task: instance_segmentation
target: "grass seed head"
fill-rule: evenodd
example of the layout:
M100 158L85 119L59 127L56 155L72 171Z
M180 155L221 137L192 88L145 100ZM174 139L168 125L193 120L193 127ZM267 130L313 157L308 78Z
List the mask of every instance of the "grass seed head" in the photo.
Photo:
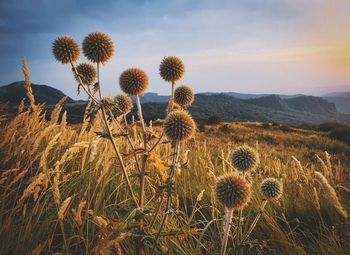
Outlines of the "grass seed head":
M190 105L193 103L194 99L194 95L192 89L188 86L184 85L175 89L174 96L175 103L177 104L185 107Z
M220 177L216 180L215 191L217 199L228 209L236 211L243 209L247 205L250 200L251 196L251 188L248 182L242 177L235 173L231 173Z
M175 82L183 77L185 71L185 67L181 59L177 57L173 56L168 56L170 57L165 57L162 61L160 65L159 72L160 70L160 75L165 81L170 82Z
M83 51L85 56L91 61L95 63L104 63L110 60L112 57L114 53L114 48L113 43L110 37L107 35L101 32L92 32L86 36L83 42Z
M248 171L255 170L259 163L259 155L257 151L250 147L245 145L243 145L234 150L232 154L232 163L235 168L239 171Z
M283 191L283 187L282 183L278 180L274 178L267 178L263 180L260 187L261 192L266 199L279 199L282 195Z
M81 80L84 84L85 85L91 85L96 79L97 73L95 68L92 64L88 63L82 63L77 66L77 70ZM78 77L75 75L76 80L78 81Z
M52 49L53 54L57 61L61 62L63 64L67 64L71 62L76 62L80 55L80 48L78 43L72 37L66 36L60 36L53 42Z
M136 96L141 94L147 89L148 85L148 78L146 74L143 70L136 68L129 68L122 73L119 80L120 86L123 92L130 95Z
M118 94L114 99L115 104L116 102L116 107L118 111L122 114L126 114L126 113L130 112L130 111L132 107L133 106L132 101L129 96L122 94Z
M195 132L195 127L196 127L195 123L193 119L188 112L180 110L175 110L171 112L170 112L166 118L164 122L164 130L166 135L170 140L175 141L180 141L185 140L193 136Z

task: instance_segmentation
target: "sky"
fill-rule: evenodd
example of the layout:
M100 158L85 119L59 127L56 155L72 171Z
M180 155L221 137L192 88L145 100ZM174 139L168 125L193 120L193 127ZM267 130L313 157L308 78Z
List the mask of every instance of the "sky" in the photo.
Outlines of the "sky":
M18 80L23 80L21 69L21 57L26 56L31 74L32 82L38 84L46 84L59 89L73 98L84 99L84 95L77 96L77 83L74 79L69 66L58 63L54 58L51 51L52 43L59 35L70 35L80 43L89 32L98 31L108 34L114 42L115 52L114 58L101 68L101 80L104 95L112 96L120 92L118 80L121 72L130 67L142 68L148 74L150 83L148 91L165 95L170 93L170 85L162 80L159 74L159 62L166 56L175 55L182 59L186 68L185 77L178 83L191 86L195 92L224 92L292 94L300 93L318 95L336 91L350 91L350 0L226 0L178 0L118 1L106 0L102 1L90 0L0 0L0 84L5 85ZM79 61L87 61L82 55Z

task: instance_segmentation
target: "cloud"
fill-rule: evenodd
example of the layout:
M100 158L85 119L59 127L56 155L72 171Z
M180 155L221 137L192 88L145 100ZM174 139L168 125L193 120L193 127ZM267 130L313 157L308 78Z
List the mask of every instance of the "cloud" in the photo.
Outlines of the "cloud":
M74 97L76 92L74 77L67 75L69 68L57 64L51 54L51 43L60 34L71 34L81 43L87 33L98 30L108 33L116 44L116 54L112 61L105 65L102 69L104 89L106 94L119 92L118 77L125 68L136 66L144 69L150 75L151 91L157 91L164 94L169 92L167 87L158 75L158 64L165 55L178 55L185 61L187 72L183 82L194 86L195 91L243 91L258 92L279 90L283 92L301 92L322 86L332 86L349 83L349 75L338 71L348 64L341 55L349 49L340 45L346 45L347 38L344 34L345 25L349 23L348 9L350 5L344 0L332 1L331 6L327 0L281 0L197 1L182 0L166 1L93 1L63 0L59 1L33 0L12 1L4 0L0 2L0 55L0 83L4 84L22 78L20 67L20 57L27 54L33 81L55 86Z

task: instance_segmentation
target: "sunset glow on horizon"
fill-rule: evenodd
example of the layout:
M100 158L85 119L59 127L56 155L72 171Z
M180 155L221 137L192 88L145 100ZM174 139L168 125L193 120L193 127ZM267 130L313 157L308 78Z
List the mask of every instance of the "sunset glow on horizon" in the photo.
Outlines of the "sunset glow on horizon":
M149 91L157 91L161 94L169 94L168 87L163 83L158 74L158 66L161 59L168 55L176 55L183 59L189 72L182 83L191 84L197 93L206 91L219 92L231 91L245 93L275 93L292 94L301 93L319 95L335 91L350 91L350 1L344 0L329 1L319 0L219 1L107 1L100 3L93 1L84 2L85 7L78 2L66 0L52 3L42 0L31 1L27 0L14 2L7 0L0 3L1 62L0 85L23 79L19 62L23 54L27 56L34 83L54 86L70 96L76 98L75 79L64 74L67 68L59 66L51 55L51 43L58 35L67 34L71 35L81 42L90 31L101 31L110 35L116 45L116 53L112 61L103 68L105 93L112 95L119 92L118 77L123 70L132 66L141 67L148 73L151 85ZM36 12L42 10L42 15Z

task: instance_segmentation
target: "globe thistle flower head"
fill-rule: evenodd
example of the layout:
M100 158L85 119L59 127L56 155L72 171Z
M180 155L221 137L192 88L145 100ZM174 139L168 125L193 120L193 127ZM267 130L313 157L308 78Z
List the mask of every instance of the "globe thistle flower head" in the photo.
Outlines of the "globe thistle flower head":
M220 177L216 180L215 191L217 199L228 209L236 211L240 210L247 206L248 202L250 201L251 195L251 187L249 183L245 179L239 175L235 173L231 173Z
M191 88L185 85L184 85L175 89L174 93L174 97L175 103L184 107L188 106L192 104L194 100L194 96L193 92Z
M183 110L183 108L178 104L174 103L174 104L172 107L173 112L175 110Z
M130 95L136 96L141 94L147 89L148 85L148 78L145 72L140 69L136 68L129 68L122 73L119 80L120 86L123 92Z
M89 34L85 37L85 38L82 46L84 54L87 58L89 60L92 62L97 63L104 63L111 59L114 53L114 48L113 43L110 37L107 35L101 32L93 32Z
M263 180L260 187L261 192L266 199L279 199L282 195L283 191L283 187L282 183L278 180L274 178L267 178Z
M171 112L170 112L166 118L164 122L164 128L165 134L170 140L175 141L180 141L185 140L190 138L194 135L196 126L194 121L189 113L185 111L181 110L175 110Z
M122 94L118 94L114 99L114 103L115 101L116 106L115 106L117 110L120 114L124 114L129 113L133 105L132 101L129 96Z
M161 62L159 70L160 71L160 75L165 81L170 82L174 82L180 80L183 76L185 71L185 67L181 59L177 57L173 56L168 56L170 57L165 57Z
M53 54L57 61L62 62L60 63L67 64L72 62L76 62L80 55L80 49L79 45L72 37L66 36L60 36L53 42L52 49Z
M88 63L80 63L76 68L80 78L84 85L91 85L96 79L96 77L97 73L95 68L92 64ZM75 75L76 80L79 81L77 75Z
M242 172L255 170L259 163L259 155L257 151L249 146L243 145L234 150L232 154L232 163L235 169Z

